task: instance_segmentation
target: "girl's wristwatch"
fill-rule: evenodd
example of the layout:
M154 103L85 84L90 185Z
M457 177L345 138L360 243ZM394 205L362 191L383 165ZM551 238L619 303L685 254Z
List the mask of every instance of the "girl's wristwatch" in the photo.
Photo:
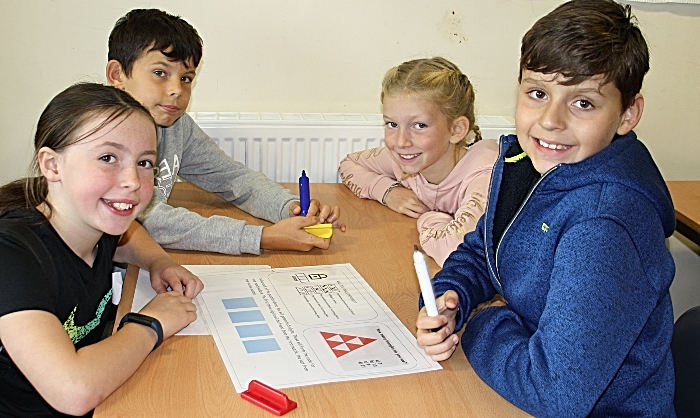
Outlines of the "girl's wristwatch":
M154 350L162 343L163 339L163 331L161 323L156 319L152 317L138 313L130 312L125 315L121 320L118 329L119 331L125 323L129 322L147 326L154 330L157 335L157 341L153 349Z

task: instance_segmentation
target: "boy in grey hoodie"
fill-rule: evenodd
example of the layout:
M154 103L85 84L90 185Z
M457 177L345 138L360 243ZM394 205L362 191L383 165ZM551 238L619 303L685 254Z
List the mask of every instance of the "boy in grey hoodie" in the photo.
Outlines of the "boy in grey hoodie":
M331 240L319 238L305 232L302 228L322 222L332 223L344 231L344 226L339 221L340 208L321 205L316 199L312 200L307 217L297 216L301 210L297 197L261 173L251 170L228 156L198 126L185 112L189 102L195 72L202 57L202 41L195 29L181 18L156 9L134 9L118 20L110 35L106 73L109 83L129 93L148 109L158 125L158 161L153 198L149 206L138 218L158 243L167 248L220 252L230 254L252 253L259 254L262 249L308 251L314 248L328 249ZM249 225L244 221L222 216L203 217L184 208L174 208L167 203L177 176L216 194L252 215L274 223L268 227Z

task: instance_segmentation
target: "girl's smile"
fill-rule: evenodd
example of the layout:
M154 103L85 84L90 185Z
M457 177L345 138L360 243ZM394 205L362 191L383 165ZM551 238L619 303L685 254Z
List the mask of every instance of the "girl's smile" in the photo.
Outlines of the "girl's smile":
M401 94L397 95L385 95L383 101L383 108L385 127L385 143L395 161L400 165L404 173L411 175L422 174L430 183L437 184L444 180L455 166L454 147L468 132L468 121L466 130L456 121L451 124L447 121L439 106L432 101L424 99L414 94ZM462 117L457 119L462 123L466 118Z
M53 206L50 221L58 233L77 254L82 253L75 245L96 242L103 233L119 235L125 232L150 201L154 187L153 168L156 155L156 131L152 120L138 111L117 119L59 152L44 148L38 153L40 161L44 161L44 172L50 186L47 201ZM102 123L104 119L98 116L86 123L76 137L81 137Z
M400 159L407 161L413 160L414 159L421 155L420 153L416 154L401 154L399 153L398 155Z
M133 211L134 206L139 203L130 202L132 203L122 202L115 202L105 199L101 199L110 209L114 211L114 213L120 216L129 216Z

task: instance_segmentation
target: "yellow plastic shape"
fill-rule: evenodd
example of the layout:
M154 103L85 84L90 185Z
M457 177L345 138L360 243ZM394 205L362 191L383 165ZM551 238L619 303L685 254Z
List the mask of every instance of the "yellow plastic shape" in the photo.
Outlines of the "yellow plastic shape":
M304 230L309 233L321 238L331 238L333 233L333 227L331 223L324 223L322 224L318 224L307 227L304 227Z

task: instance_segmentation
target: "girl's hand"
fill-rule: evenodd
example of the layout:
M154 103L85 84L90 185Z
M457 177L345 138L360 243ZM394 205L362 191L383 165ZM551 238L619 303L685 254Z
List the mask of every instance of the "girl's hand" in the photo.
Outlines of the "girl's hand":
M340 215L340 209L337 205L332 207L329 205L323 205L316 199L311 199L309 208L306 216L319 216L319 223L331 223L334 228L338 228L344 233L346 229L345 224L339 221ZM293 201L290 206L290 216L297 216L301 213L301 209L299 201Z
M191 323L197 318L196 307L190 298L186 296L179 290L173 290L163 293L157 294L139 313L150 316L156 319L161 323L163 330L163 339L165 340Z
M176 263L168 256L166 257L161 257L152 262L149 270L151 283L154 290L158 293L163 293L169 289L182 291L186 297L192 299L200 293L204 286L200 279L182 266Z
M420 311L416 322L417 330L417 342L433 360L438 361L448 360L454 352L459 342L459 338L454 332L459 299L458 294L451 290L436 299L439 315L434 317L429 317L426 312L425 307Z
M309 251L315 248L328 249L331 243L330 239L323 239L304 231L304 227L315 225L319 223L320 219L318 216L296 216L284 219L271 226L263 228L260 246L264 249L277 250L286 250Z
M413 218L419 218L421 214L431 211L416 195L413 190L402 186L398 186L390 190L385 200L386 205L391 209L397 212Z

